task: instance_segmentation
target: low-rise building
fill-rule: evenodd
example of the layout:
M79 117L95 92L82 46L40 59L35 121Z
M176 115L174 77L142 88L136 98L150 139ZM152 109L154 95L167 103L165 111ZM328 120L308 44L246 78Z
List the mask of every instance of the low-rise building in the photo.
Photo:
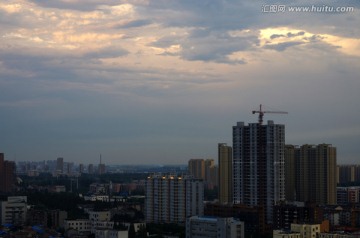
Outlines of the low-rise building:
M110 221L111 217L111 212L108 210L100 211L96 211L92 210L90 211L89 212L89 217L90 221L94 223L94 222L109 221Z
M360 199L360 186L354 186L350 187L337 187L337 203L340 205L345 205L359 203Z
M62 211L57 209L58 210L53 210L49 211L49 213L51 220L50 226L54 228L64 227L64 222L67 218L67 214L68 215L66 211Z
M88 219L78 219L74 220L65 220L64 225L65 230L73 229L80 232L90 232L92 227L92 222Z
M321 225L319 224L291 224L291 230L274 230L273 233L273 238L317 238L317 236L320 232Z
M215 238L219 237L224 238L244 238L244 223L233 218L208 217L193 216L187 219L186 224L186 238L198 238L202 237L207 238L211 238L211 237Z
M9 224L20 225L24 225L26 221L27 211L27 197L25 196L16 196L12 197L8 197L7 201L1 201L0 204L0 209L1 217L0 224L8 223Z
M101 229L97 229L94 234L95 234L95 238L128 238L128 230L117 230Z
M360 236L360 232L352 232L354 233L346 232L335 232L333 233L320 233L317 238L359 238Z

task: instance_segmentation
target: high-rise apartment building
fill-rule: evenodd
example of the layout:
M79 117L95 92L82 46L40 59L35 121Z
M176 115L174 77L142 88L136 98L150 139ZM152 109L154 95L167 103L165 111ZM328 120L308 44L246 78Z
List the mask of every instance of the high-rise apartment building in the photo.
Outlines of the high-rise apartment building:
M294 200L304 202L309 201L324 205L326 204L331 205L336 204L337 167L336 162L336 148L329 144L310 145L306 144L299 147L290 145L286 146L285 160L286 168L286 183L291 183L291 186L286 186L286 199L293 202Z
M209 189L213 189L213 188L218 186L218 168L215 164L214 160L212 159L205 159L205 186Z
M58 173L63 173L64 171L64 162L63 158L59 157L58 159L57 157L56 169Z
M8 161L4 160L4 154L2 153L0 153L0 192L4 192L7 193L13 191L15 186L15 175L16 167L15 162L11 161Z
M236 126L233 126L233 202L236 204L244 204L250 206L256 206L263 207L267 223L272 223L273 217L273 206L281 201L285 200L284 148L285 146L285 125L273 124L273 121L268 121L267 125L263 125L259 123L251 123L247 126L242 122L238 122Z
M204 184L206 188L211 189L218 186L218 168L215 164L214 160L212 159L190 159L188 163L188 173L198 179L202 179L204 180Z
M106 170L106 168L105 164L101 163L98 165L98 174L100 175L105 174Z
M4 169L4 154L2 153L0 153L0 191L2 191L4 187L4 181L3 177Z
M170 175L157 174L147 177L146 184L145 216L146 222L155 223L184 223L188 216L203 215L204 209L203 201L204 197L204 187L203 180L194 178L191 176L182 176Z
M202 179L205 180L205 160L203 159L190 159L188 163L188 166L189 174L193 175L194 177L198 179Z
M81 175L84 171L84 164L79 164L78 170Z
M93 164L89 164L88 167L88 174L93 174L94 172L94 165Z
M337 168L338 180L337 182L341 184L354 183L359 183L360 181L360 166L359 164L357 165L338 165Z
M300 150L295 150L295 146L293 145L285 145L285 196L286 200L291 201L296 201L296 183L297 179L296 174L296 160L297 159L294 159L299 157ZM305 178L297 178L300 179L307 179Z
M218 155L219 177L219 202L222 204L231 204L233 200L232 189L232 182L233 178L232 171L232 147L227 145L226 143L219 143L218 146Z

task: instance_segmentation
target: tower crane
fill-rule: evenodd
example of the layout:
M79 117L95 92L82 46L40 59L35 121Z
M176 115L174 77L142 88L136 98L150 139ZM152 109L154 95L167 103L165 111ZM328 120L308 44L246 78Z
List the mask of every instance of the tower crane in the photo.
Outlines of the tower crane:
M280 111L264 111L262 110L262 106L260 103L260 109L258 111L254 110L253 109L252 114L259 113L258 121L260 125L262 125L263 119L264 114L267 113L271 113L284 114L288 114L288 112Z

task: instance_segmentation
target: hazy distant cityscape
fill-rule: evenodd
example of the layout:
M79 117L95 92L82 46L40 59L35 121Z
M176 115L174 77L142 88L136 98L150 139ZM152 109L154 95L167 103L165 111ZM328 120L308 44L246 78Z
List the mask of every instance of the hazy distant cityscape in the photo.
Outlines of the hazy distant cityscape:
M61 158L38 162L20 161L16 162L5 160L4 154L0 153L1 224L0 237L19 237L23 234L29 234L33 237L94 237L98 238L127 237L270 237L278 238L289 237L303 238L326 237L352 238L360 236L360 164L337 165L337 148L330 144L315 144L291 145L285 143L285 126L269 120L264 125L263 118L265 113L260 107L258 123L237 122L232 128L232 146L225 143L218 143L218 158L190 158L187 165L106 165L99 154L99 164L78 164Z

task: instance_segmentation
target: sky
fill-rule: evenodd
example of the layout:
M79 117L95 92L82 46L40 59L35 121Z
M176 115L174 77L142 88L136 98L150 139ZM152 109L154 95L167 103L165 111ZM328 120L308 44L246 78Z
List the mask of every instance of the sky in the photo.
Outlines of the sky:
M251 110L258 110L261 103L266 111L285 111L289 114L265 114L264 121L271 120L286 127L286 143L295 145L328 143L336 147L338 164L360 163L360 26L360 0L107 0L2 0L0 4L0 150L7 160L26 161L54 160L62 156L66 162L85 163L98 163L100 155L105 164L186 164L190 158L217 158L217 143L232 143L232 128L238 121L257 123L257 114L253 115ZM296 13L293 7L304 7Z

